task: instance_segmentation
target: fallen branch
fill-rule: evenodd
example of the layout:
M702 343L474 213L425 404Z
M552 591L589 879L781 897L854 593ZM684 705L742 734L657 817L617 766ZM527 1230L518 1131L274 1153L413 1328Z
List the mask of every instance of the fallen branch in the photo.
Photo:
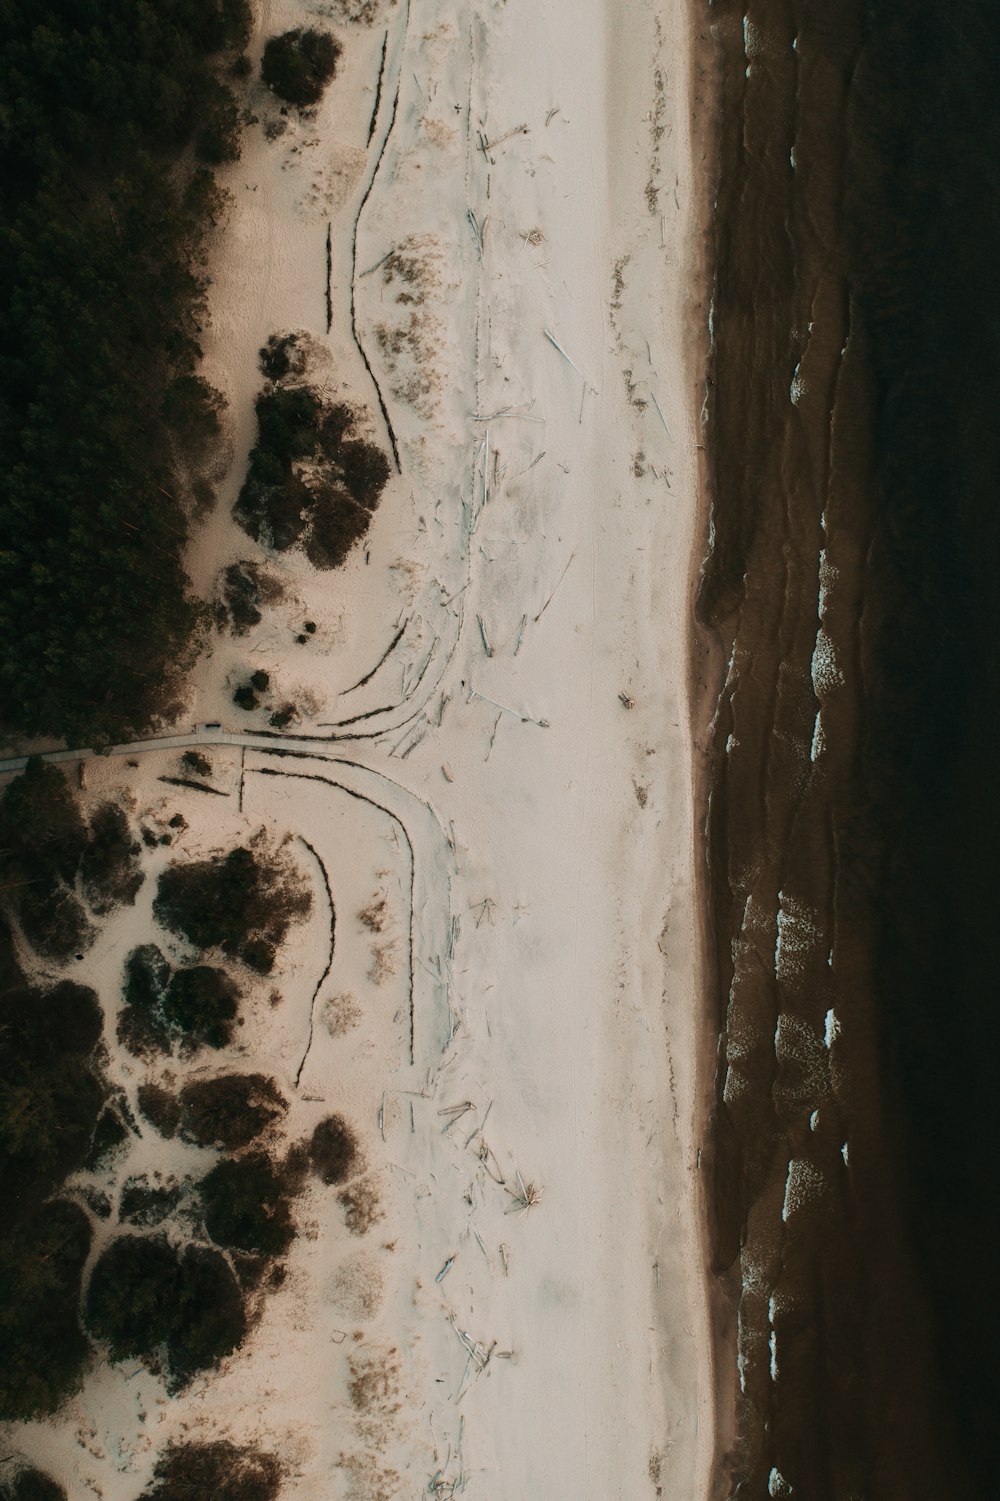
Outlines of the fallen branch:
M581 379L586 379L583 375L579 368L562 346L548 329L543 329L543 335L574 370L576 373L581 375Z
M669 439L673 443L672 435L656 396L651 390L651 398L663 425Z
M577 550L575 548L569 558L555 586L537 614L533 617L534 623L538 623L549 606L565 577L576 555Z
M167 784L208 793L219 796L229 796L226 792L201 782L190 779L161 775L158 780Z
M530 133L530 127L526 122L516 126L501 136L492 141L487 141L480 130L480 149L487 154L501 144L517 135L526 135Z

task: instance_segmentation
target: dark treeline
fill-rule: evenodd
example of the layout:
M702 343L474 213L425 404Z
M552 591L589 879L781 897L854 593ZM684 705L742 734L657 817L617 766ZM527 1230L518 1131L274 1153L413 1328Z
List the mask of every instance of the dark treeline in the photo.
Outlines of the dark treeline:
M137 1089L138 1114L156 1132L218 1150L223 1155L204 1176L163 1183L135 1174L119 1186L118 1225L85 1278L97 1223L114 1212L106 1175L129 1139L145 1135L123 1090L107 1079L104 1037L109 1018L94 990L66 979L32 978L37 959L62 964L96 937L95 920L134 900L144 878L129 816L119 804L102 803L86 819L61 769L36 757L0 794L0 1329L0 1422L52 1414L84 1381L98 1340L111 1360L140 1359L175 1391L239 1347L249 1329L248 1293L263 1284L280 1286L282 1258L294 1236L293 1204L310 1170L326 1185L341 1185L358 1154L353 1132L338 1116L320 1123L311 1141L282 1146L276 1136L288 1103L271 1077L234 1073L188 1081L176 1093L147 1081ZM159 876L153 916L190 951L191 963L172 964L152 942L139 947L125 959L118 1037L138 1059L226 1049L232 1041L242 993L228 968L267 975L290 928L308 916L312 897L284 847L272 849L259 835L246 845L202 860L171 864ZM12 1496L29 1501L37 1481L24 1469L7 1488ZM171 1486L202 1470L174 1456ZM165 1223L182 1208L170 1234ZM220 957L228 967L198 962Z
M239 55L251 24L247 0L4 0L0 13L0 311L5 334L0 355L0 692L4 731L81 739L125 735L165 710L164 686L183 659L196 621L181 560L185 534L183 462L218 431L221 397L196 375L205 237L223 202L209 168L239 155L238 99L226 79L246 71Z

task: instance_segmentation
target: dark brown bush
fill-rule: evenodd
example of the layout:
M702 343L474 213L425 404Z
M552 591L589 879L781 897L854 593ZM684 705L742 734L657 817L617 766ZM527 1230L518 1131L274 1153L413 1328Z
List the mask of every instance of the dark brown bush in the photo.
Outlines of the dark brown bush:
M185 1139L206 1147L218 1146L228 1151L236 1151L249 1145L286 1112L287 1104L273 1079L259 1073L225 1075L215 1079L188 1083L180 1094L180 1130Z
M244 635L262 620L260 605L273 604L281 599L283 592L281 584L258 565L248 560L228 565L222 576L222 596L231 621L232 632L236 635Z
M218 948L230 956L245 959L245 948L252 939L263 939L275 948L282 943L291 925L302 920L311 909L311 895L303 879L287 857L259 845L240 847L205 860L171 866L160 876L153 913L164 926L200 949Z
M342 566L352 549L365 535L370 524L370 513L343 488L334 484L320 483L313 486L314 507L311 530L305 544L306 554L312 565L323 572Z
M367 439L351 436L359 415L345 403L325 403L318 391L305 384L268 385L256 400L258 440L251 453L247 478L234 508L234 516L253 538L280 551L301 542L314 566L323 569L338 568L367 529L391 472L388 459L378 446ZM275 336L261 353L263 369L276 372L284 369L285 342Z
M261 78L282 100L300 107L312 106L321 99L325 86L333 76L342 50L339 42L329 33L313 29L295 28L266 42L261 65Z
M175 1136L180 1122L181 1112L180 1101L172 1092L154 1084L144 1084L139 1086L137 1096L139 1109L144 1118L152 1124L163 1137L171 1139Z
M90 821L90 839L81 859L80 871L85 896L92 910L99 915L105 915L119 904L132 905L144 879L139 859L141 846L131 835L128 820L122 808L114 803L106 802L96 810Z
M7 1477L0 1485L0 1501L66 1501L66 1491L50 1477L37 1469L26 1467Z
M174 1384L186 1381L198 1371L213 1366L242 1342L247 1328L241 1290L221 1254L195 1245L179 1251L162 1236L123 1235L112 1241L98 1259L91 1276L86 1299L85 1320L93 1336L107 1342L112 1361L133 1357L154 1366L164 1355Z
M310 1162L313 1170L323 1183L330 1185L340 1184L359 1169L359 1149L357 1139L351 1127L341 1116L334 1114L320 1121L312 1134L309 1150Z
M180 1034L185 1050L203 1045L218 1049L226 1046L231 1039L233 1023L237 1015L240 993L233 981L224 971L212 966L201 965L175 971L166 989L161 1004L162 1014L168 1028Z
M344 484L353 499L373 511L378 503L391 473L389 462L381 449L367 440L359 439L347 439L341 443L335 458L341 472Z
M170 1445L157 1461L152 1484L142 1494L140 1501L222 1501L274 1501L280 1489L281 1471L277 1458L273 1455L221 1441L213 1443Z
M310 500L309 492L302 480L293 474L282 474L272 483L252 472L242 488L234 508L234 516L255 541L279 551L287 550L300 540L307 527L307 512Z
M265 1153L257 1151L238 1158L221 1161L198 1185L207 1232L217 1244L227 1249L270 1256L281 1255L293 1238L289 1199L282 1174Z
M305 373L306 358L305 351L301 348L297 335L289 333L284 335L273 334L269 338L266 345L259 350L259 363L261 371L267 380L276 383L290 377L300 377Z

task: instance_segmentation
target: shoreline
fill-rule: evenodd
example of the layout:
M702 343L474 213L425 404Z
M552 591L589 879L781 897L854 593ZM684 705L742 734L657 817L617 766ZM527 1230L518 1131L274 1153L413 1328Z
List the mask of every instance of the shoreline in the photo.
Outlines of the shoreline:
M738 1296L731 1271L725 1278L715 1266L717 1191L714 1179L718 1146L714 1131L719 1034L717 946L708 843L709 813L715 768L714 721L726 677L726 655L720 635L701 620L697 603L710 553L714 499L714 465L707 441L715 348L709 329L709 310L714 302L717 255L714 212L721 162L722 69L714 17L705 13L697 0L688 0L691 52L692 104L692 137L702 156L692 176L701 189L700 250L694 282L704 295L704 315L691 330L691 364L701 375L695 387L699 415L698 476L699 517L689 576L689 627L688 678L690 699L695 840L692 857L697 895L699 993L701 1000L699 1139L699 1228L707 1314L710 1326L714 1441L708 1494L715 1499L731 1492L740 1418L736 1355Z

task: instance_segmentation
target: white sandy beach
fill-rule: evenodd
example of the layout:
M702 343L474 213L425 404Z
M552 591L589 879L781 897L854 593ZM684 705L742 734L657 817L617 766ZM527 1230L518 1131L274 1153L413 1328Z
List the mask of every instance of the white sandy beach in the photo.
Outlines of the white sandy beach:
M195 670L185 732L208 722L253 738L267 722L230 701L239 674L260 666L302 713L281 759L273 742L206 744L220 798L158 782L179 772L176 748L88 762L86 797L128 796L139 815L183 815L188 825L173 849L146 852L146 868L230 845L264 827L288 845L314 888L314 910L249 1008L235 1055L201 1055L174 1077L238 1067L273 1074L291 1103L284 1136L295 1141L333 1109L355 1123L380 1215L362 1236L350 1232L332 1191L313 1185L299 1201L287 1273L240 1352L173 1398L145 1371L102 1365L57 1418L17 1429L16 1446L81 1496L133 1501L168 1439L226 1437L278 1453L288 1501L459 1494L499 1501L693 1500L708 1495L715 1425L698 1172L705 1064L694 883L693 758L689 697L691 569L699 537L698 199L691 156L691 23L683 0L384 0L370 25L344 20L344 5L265 0L252 46L292 24L329 24L345 47L337 77L312 120L255 95L242 161L221 175L234 203L215 250L204 372L230 399L230 463L188 563L197 590L211 597L218 569L237 558L266 559L229 517L252 439L257 350L272 332L308 333L314 379L369 411L372 436L389 449L374 389L351 332L351 306L395 434L400 459L367 542L339 573L317 573L299 553L270 560L286 591L249 637L217 636ZM150 877L135 908L113 916L73 976L98 988L108 1013L109 1074L133 1096L148 1071L114 1043L123 956L152 933ZM196 1173L212 1154L162 1140L140 1120L141 1135L107 1175ZM333 327L326 333L325 245L331 226ZM371 142L367 140L384 37L385 78ZM376 895L386 900L378 931L357 918ZM329 974L330 914L320 861L337 911Z

